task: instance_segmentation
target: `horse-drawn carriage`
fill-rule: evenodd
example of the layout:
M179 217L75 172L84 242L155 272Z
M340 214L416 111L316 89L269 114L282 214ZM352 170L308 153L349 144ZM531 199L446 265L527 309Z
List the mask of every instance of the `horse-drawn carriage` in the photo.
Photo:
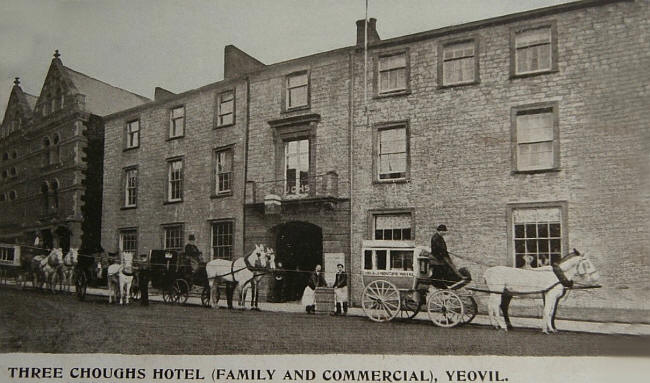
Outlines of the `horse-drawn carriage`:
M2 284L6 284L9 277L18 278L21 270L21 264L20 259L22 250L20 245L0 243L0 280Z
M182 253L177 252L173 250L150 250L146 260L150 266L150 279L153 288L159 290L162 296L164 302L182 304L186 303L190 295L200 295L202 304L208 308L210 304L210 290L205 267L205 263L197 261Z
M382 322L389 321L399 316L405 319L413 319L421 310L426 310L431 321L440 327L451 327L469 323L477 314L477 304L472 292L463 288L472 280L470 274L464 269L459 270L463 277L459 276L447 265L438 262L428 254L428 248L416 247L412 241L384 241L372 240L363 242L362 281L364 285L362 297L362 307L367 316L373 321Z

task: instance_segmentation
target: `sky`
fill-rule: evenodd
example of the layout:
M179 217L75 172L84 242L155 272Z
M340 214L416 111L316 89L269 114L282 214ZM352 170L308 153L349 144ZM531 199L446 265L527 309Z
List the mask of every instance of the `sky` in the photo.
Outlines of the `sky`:
M356 21L365 17L365 0L73 0L0 0L0 121L3 116L15 77L20 77L22 90L34 95L39 94L55 48L60 51L64 66L152 99L155 86L159 86L176 93L196 88L223 79L223 50L226 45L233 44L264 63L268 64L356 44ZM382 39L395 37L462 23L569 2L562 0L369 0L368 17L376 17L378 33Z

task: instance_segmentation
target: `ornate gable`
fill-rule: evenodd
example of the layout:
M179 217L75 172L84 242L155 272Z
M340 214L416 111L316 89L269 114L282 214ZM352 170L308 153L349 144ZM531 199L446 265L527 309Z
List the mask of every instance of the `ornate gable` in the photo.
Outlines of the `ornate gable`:
M34 112L38 116L47 116L63 108L69 100L69 96L79 93L72 81L70 79L62 63L58 50L56 50L37 101Z
M22 91L18 76L15 80L5 112L3 121L0 130L0 138L4 138L9 136L16 132L23 130L27 123L32 118L32 107L34 103L35 97Z

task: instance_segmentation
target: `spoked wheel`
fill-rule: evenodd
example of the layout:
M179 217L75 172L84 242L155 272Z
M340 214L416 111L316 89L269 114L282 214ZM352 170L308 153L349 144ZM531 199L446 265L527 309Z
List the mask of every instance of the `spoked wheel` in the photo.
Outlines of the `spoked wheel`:
M416 290L408 290L401 293L400 318L402 319L412 319L419 313L420 309L420 293Z
M177 294L174 292L175 288L173 285L163 289L162 293L162 297L164 302L170 304L170 303L174 303L176 298L177 298Z
M84 300L86 295L88 283L87 277L85 273L86 272L80 272L75 279L75 289L76 295L79 300Z
M457 294L451 291L445 290L439 290L430 294L427 300L427 308L429 317L434 324L441 327L453 327L462 322L464 313L463 303Z
M173 292L175 295L174 299L174 303L180 304L184 304L188 301L190 287L188 282L183 279L177 279L174 281Z
M478 311L478 307L477 303L475 299L470 293L466 295L459 295L460 298L463 304L463 309L464 311L461 322L458 324L461 326L465 324L469 323L473 320L476 315Z
M134 301L138 301L141 297L141 293L138 282L135 278L131 285L129 292L130 298Z
M383 280L375 280L366 286L363 292L362 299L362 306L365 313L371 320L378 322L384 322L389 321L399 314L400 310L400 293L393 283Z
M210 287L208 286L204 286L201 295L201 302L203 306L204 307L209 308L210 306Z

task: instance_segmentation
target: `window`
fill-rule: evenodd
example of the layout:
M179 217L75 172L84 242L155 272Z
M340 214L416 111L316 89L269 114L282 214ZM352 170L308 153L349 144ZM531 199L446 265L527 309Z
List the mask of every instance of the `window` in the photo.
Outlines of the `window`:
M365 274L376 272L387 275L413 275L413 263L414 253L412 249L402 248L387 248L365 248L363 252L363 269Z
M377 94L383 94L407 91L408 85L408 65L407 52L404 51L399 53L382 55L378 57L377 73L378 77L377 83L378 89Z
M52 182L50 195L51 203L51 207L52 211L56 212L58 210L59 206L58 189L59 191L59 183L56 179Z
M124 207L136 207L137 203L137 168L131 168L125 170Z
M296 196L308 194L310 190L309 179L309 139L297 139L299 140L285 141L285 148L284 152L285 164L285 194Z
M1 247L0 248L0 262L5 263L13 264L15 257L15 249L13 246L9 247L3 246Z
M11 190L9 193L9 200L12 201L16 199L17 198L17 194L15 190Z
M511 222L510 245L514 259L514 266L520 268L533 268L549 265L560 260L565 251L567 238L566 229L566 203L557 204L548 203L537 206L528 204L521 206L509 206L508 215Z
M53 138L53 145L49 146L49 164L51 165L58 164L60 161L60 155L59 157L60 151L60 138L58 134L55 134Z
M164 226L164 250L172 250L181 251L183 248L183 237L184 239L183 230L183 224L176 224L174 225L170 225Z
M373 214L373 223L374 233L373 238L377 240L412 240L412 217L410 213L396 213L394 214Z
M375 167L378 181L385 181L406 180L408 177L409 146L408 141L408 130L406 124L399 124L397 125L386 125L378 126L376 130L376 150Z
M309 76L308 72L301 72L299 73L291 74L287 76L286 93L286 109L290 109L309 106Z
M513 152L516 171L535 171L556 169L559 165L559 131L557 113L557 105L554 103L528 107L519 107L513 109L513 142L514 146Z
M51 144L49 138L46 136L43 140L44 156L42 162L43 160L43 166L48 166L50 163L50 153L51 147L50 149Z
M135 120L126 123L126 149L135 148L139 146L140 127L139 120Z
M212 254L213 258L232 259L233 251L233 221L218 221L212 223L212 233L211 240Z
M168 196L167 200L170 202L181 201L183 197L183 159L175 159L168 161Z
M233 170L233 152L231 148L227 149L215 150L215 194L232 192Z
M137 255L138 247L138 241L137 243L138 238L137 229L122 229L119 233L119 250L122 252L131 252Z
M13 167L10 169L10 173L11 177L15 177L17 176L17 172L15 167Z
M169 138L178 138L184 136L185 114L185 106L181 106L172 109L170 113L170 121Z
M1 193L0 196L0 202L5 202L7 197L6 198L6 194L5 193Z
M523 75L550 72L549 71L556 70L557 45L556 41L555 22L550 25L522 28L513 30L511 36L512 53L511 64L511 75Z
M440 85L445 86L467 84L476 82L478 79L478 60L476 60L476 41L465 41L463 42L457 42L446 44L442 46L442 60L438 60L442 65L442 73L439 73L439 81L442 80Z
M9 159L9 153L7 152L6 151L3 155L2 159L6 161L7 160Z
M217 126L225 126L230 125L234 123L235 104L234 95L234 91L226 91L228 92L221 93L218 98L218 111Z
M49 185L46 181L41 184L41 200L43 212L44 216L45 215L49 214Z
M16 159L18 155L17 156L17 152L15 149L12 153L12 159Z

